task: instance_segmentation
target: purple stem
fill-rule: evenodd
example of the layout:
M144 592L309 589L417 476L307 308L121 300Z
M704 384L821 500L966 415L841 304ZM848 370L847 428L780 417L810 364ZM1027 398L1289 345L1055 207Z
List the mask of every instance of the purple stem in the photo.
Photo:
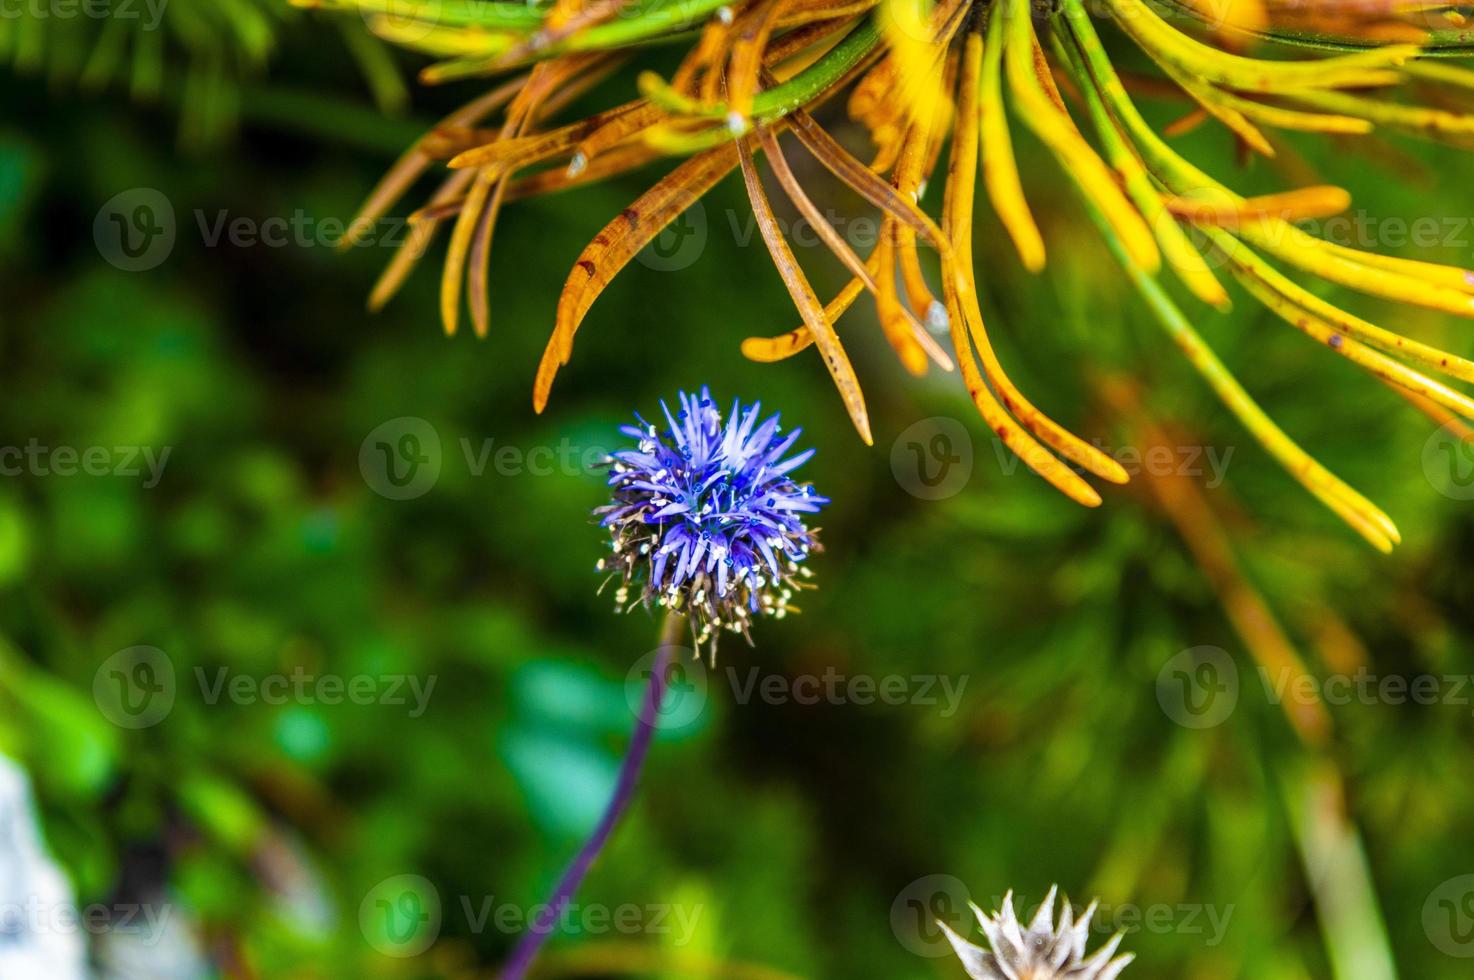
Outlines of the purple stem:
M560 879L543 912L521 937L501 975L501 980L522 980L559 917L572 898L590 867L607 842L620 818L632 800L638 779L658 721L658 714L667 686L667 672L675 645L675 639L685 622L685 615L672 611L667 614L655 660L650 671L649 684L628 750L621 764L614 793L597 826Z

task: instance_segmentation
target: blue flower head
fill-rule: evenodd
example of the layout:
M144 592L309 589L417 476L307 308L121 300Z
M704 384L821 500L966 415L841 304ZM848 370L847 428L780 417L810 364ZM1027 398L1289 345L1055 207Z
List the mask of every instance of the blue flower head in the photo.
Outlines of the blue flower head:
M802 431L782 432L777 414L759 422L760 404L745 408L735 400L725 423L707 387L697 395L679 394L680 409L674 416L663 401L665 430L636 416L641 424L622 426L620 431L638 442L636 448L620 450L611 455L612 502L594 511L611 534L611 555L598 566L623 578L616 599L621 607L635 601L682 611L691 617L698 646L714 638L722 628L747 635L752 618L759 615L785 616L795 590L810 573L802 564L819 544L803 519L830 501L789 476L813 455L812 449L785 458Z

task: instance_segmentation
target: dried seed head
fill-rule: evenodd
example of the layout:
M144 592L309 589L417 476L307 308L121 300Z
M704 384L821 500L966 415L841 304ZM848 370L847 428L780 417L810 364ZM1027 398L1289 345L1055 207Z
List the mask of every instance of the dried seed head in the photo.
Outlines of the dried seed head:
M1028 927L1022 928L1014 912L1011 890L1005 897L998 913L986 914L974 904L973 908L991 949L973 944L955 933L944 922L940 924L972 980L1115 980L1135 954L1114 955L1121 939L1119 933L1088 958L1085 953L1090 923L1097 906L1093 902L1076 921L1068 899L1064 900L1058 923L1054 921L1053 911L1057 889L1052 887Z

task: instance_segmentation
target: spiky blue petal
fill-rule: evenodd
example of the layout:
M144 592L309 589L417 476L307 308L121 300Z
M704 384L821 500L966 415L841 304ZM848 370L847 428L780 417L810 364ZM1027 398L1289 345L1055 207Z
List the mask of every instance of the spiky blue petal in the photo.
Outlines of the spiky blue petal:
M812 456L813 449L789 455L802 430L783 433L778 414L760 420L760 405L734 401L725 421L706 386L697 394L680 393L675 413L662 401L663 428L636 415L640 424L620 428L636 445L611 454L611 503L596 510L602 525L610 530L612 555L599 564L624 578L617 598L621 605L632 601L631 589L638 589L637 601L681 610L692 617L699 644L723 628L744 633L755 615L784 616L799 579L808 574L801 564L819 546L803 515L815 514L829 501L789 475Z

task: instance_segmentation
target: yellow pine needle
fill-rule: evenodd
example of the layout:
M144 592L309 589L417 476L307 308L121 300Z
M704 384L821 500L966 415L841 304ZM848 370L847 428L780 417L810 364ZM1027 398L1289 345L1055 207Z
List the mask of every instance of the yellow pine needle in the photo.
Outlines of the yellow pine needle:
M1289 222L1327 217L1344 212L1351 204L1351 195L1341 187L1322 185L1255 197L1227 199L1215 194L1215 201L1173 196L1167 199L1169 207L1175 215L1193 222L1232 229L1246 222L1272 218Z
M1189 111L1174 121L1163 126L1162 131L1164 136L1175 138L1193 132L1210 119L1215 118L1199 106Z
M934 69L945 49L934 42L933 16L937 11L928 0L883 0L879 10L881 30L888 47L896 78L896 86L889 95L911 120L931 119L946 96Z
M647 70L640 72L636 79L637 88L651 103L671 114L696 118L720 119L724 114L724 107L719 105L707 105L700 100L683 92L653 71Z
M921 268L915 233L908 228L897 226L897 250L902 280L914 317L936 316L935 311L941 307L925 278Z
M1333 325L1292 302L1282 293L1254 275L1247 263L1239 261L1234 266L1237 277L1247 291L1283 320L1380 379L1403 387L1467 418L1474 418L1474 402L1467 396L1343 334ZM1214 230L1209 235L1227 254L1233 247L1223 240L1232 240L1226 232Z
M1417 45L1391 45L1349 55L1306 61L1267 61L1230 54L1189 38L1162 20L1143 0L1107 0L1117 23L1146 51L1167 61L1186 75L1238 90L1275 94L1287 88L1371 87L1398 83L1399 76L1387 67L1399 65L1418 55Z
M1194 9L1205 22L1220 29L1226 28L1243 32L1258 32L1270 27L1271 19L1263 0L1183 0L1186 4Z
M1369 294L1474 318L1474 298L1456 289L1410 277L1405 270L1392 271L1363 263L1361 253L1346 250L1354 259L1276 216L1242 220L1239 235L1287 262L1323 278ZM1079 0L1066 0L1065 15L1101 92L1147 156L1158 167L1158 176L1177 194L1203 195L1210 203L1225 202L1232 208L1241 207L1244 199L1223 187L1168 147L1138 113L1111 68L1102 57L1091 57L1091 48L1099 43Z
M1052 69L1038 39L1037 33L1031 31L1030 45L1035 77L1038 79L1041 89L1062 115L1068 117L1068 110L1056 84Z
M795 135L810 153L837 177L873 206L893 216L915 230L940 251L945 252L950 247L946 237L934 221L912 201L900 194L894 187L855 158L806 111L798 109L787 118Z
M1145 51L1169 77L1203 107L1263 155L1273 157L1276 153L1262 133L1250 120L1283 129L1352 134L1362 134L1372 131L1373 124L1364 118L1303 112L1258 102L1218 88L1182 70L1152 48Z
M1241 223L1238 233L1241 237L1289 263L1325 279L1370 295L1376 295L1410 305L1426 307L1468 318L1474 318L1474 297L1459 290L1435 284L1421 278L1414 278L1404 271L1379 268L1363 263L1363 252L1333 246L1278 218L1262 218Z
M880 290L877 294L877 309L883 329L906 369L917 376L925 372L925 357L908 325L906 311L898 296L896 280L896 257L903 246L914 252L914 232L904 236L895 218L887 216L882 224L881 241L878 250L884 250L878 265ZM916 200L930 143L931 124L936 120L918 117L904 139L893 179L894 186L903 199Z
M460 302L460 279L464 270L470 283L474 327L478 336L484 336L488 328L489 313L486 307L486 265L491 235L506 185L500 173L482 168L477 173L454 227L446 261L442 271L440 310L442 325L448 337L456 333ZM507 141L518 137L532 121L539 106L580 66L545 62L534 68L527 83L512 100L498 138Z
M373 33L387 42L442 58L461 58L494 59L503 56L518 44L518 35L511 33L491 32L483 28L467 28L440 24L428 17L424 19L395 16L375 15L368 18L368 25Z
M924 140L911 153L903 153L897 183L899 191L919 202L925 192L928 175L935 173L942 149L950 134L953 113L950 103L943 103L937 117L933 119ZM916 316L935 318L940 310L944 316L945 306L938 302L922 271L917 243L917 233L909 224L893 220L891 225L895 230L895 248L900 276L909 303ZM955 88L959 58L953 50L949 54L944 70L944 86L949 91ZM918 337L923 343L930 338L923 328Z
M1159 62L1164 71L1208 113L1229 129L1255 151L1266 157L1275 157L1275 150L1261 131L1235 106L1223 98L1225 93L1205 83L1200 83L1163 63Z
M1362 251L1328 241L1323 244L1327 249L1361 264L1438 286L1474 295L1474 271L1452 266Z
M665 117L665 110L646 99L639 99L579 121L542 133L499 140L459 153L448 162L451 169L466 167L512 170L571 151L585 141L590 140L606 129L611 132L602 137L605 146L623 139L658 122Z
M473 236L488 202L496 180L495 175L480 170L476 175L453 229L448 254L443 267L440 297L440 313L443 330L447 336L454 336L457 331L462 281Z
M1401 539L1395 524L1381 510L1325 468L1298 445L1258 405L1187 320L1157 281L1133 264L1121 243L1115 239L1103 217L1092 209L1092 214L1134 285L1185 357L1213 388L1218 397L1287 472L1380 551L1388 554Z
M1193 87L1186 90L1201 100L1209 99L1225 110L1267 126L1284 130L1355 135L1363 135L1374 130L1373 122L1355 116L1305 112L1248 99L1215 87L1189 80ZM1187 78L1179 74L1174 75L1180 82Z
M995 211L1014 244L1026 269L1037 273L1043 269L1046 261L1045 246L1024 194L1014 155L1002 95L1002 55L1004 44L1004 20L996 8L989 23L980 82L980 130L983 152L982 160L984 183Z
M509 178L504 176L497 180L490 199L477 225L469 256L467 274L467 300L472 316L474 333L479 338L485 338L489 333L489 254L495 226L509 183Z
M1424 397L1392 383L1383 381L1385 385L1432 421L1439 428L1443 428L1464 442L1474 446L1474 428L1463 421L1459 416Z
M338 247L344 249L355 246L361 239L363 232L385 214L429 167L432 161L421 149L423 139L403 154L373 189L355 216ZM435 128L473 125L515 96L527 82L529 75L523 74L507 81L444 117Z
M1009 450L1035 472L1071 499L1087 507L1099 507L1101 500L1099 493L1025 432L1002 408L989 390L975 363L961 311L956 307L956 289L949 280L944 286L949 308L952 339L963 379L970 396L985 422Z
M1241 281L1252 279L1277 293L1293 306L1304 310L1341 331L1388 352L1399 354L1421 365L1467 382L1474 382L1474 362L1375 325L1335 306L1303 288L1277 270L1246 245L1226 233L1211 229L1205 229Z
M1221 310L1227 310L1231 305L1227 293L1174 217L1141 161L1126 143L1088 78L1084 68L1066 47L1054 37L1056 53L1064 63L1070 65L1080 84L1080 92L1111 164L1120 175L1132 200L1153 229L1162 252L1169 266L1183 283L1201 300Z
M759 79L763 66L763 55L780 16L785 13L791 0L763 0L762 4L755 10L733 44L728 67L728 88L729 112L733 117L748 121L752 114L752 103L759 86Z
M372 313L381 310L402 286L423 255L443 219L433 218L414 224L408 241L398 249L375 283L367 302L367 307ZM432 197L430 207L461 199L467 187L474 178L476 172L467 170L454 173L446 180Z
M660 154L641 144L630 144L618 147L590 160L580 168L572 164L564 168L548 168L518 178L509 184L508 200L513 201L538 196L605 180L638 168L658 158Z
M992 347L983 322L972 270L972 218L978 167L979 135L977 104L983 49L982 36L974 32L966 38L958 87L958 124L953 137L953 154L949 170L945 207L948 237L954 244L953 266L960 271L949 306L961 312L984 369L1003 406L1033 435L1068 459L1104 479L1123 484L1130 479L1123 467L1104 453L1075 436L1037 409L1010 380ZM1024 461L1043 476L1058 461L1041 449L1042 457L1037 462ZM1066 488L1066 493L1094 507L1100 501L1093 489L1083 500ZM965 356L965 351L959 346L959 357ZM954 337L961 326L954 325Z
M782 234L758 175L748 139L736 140L738 158L749 199L761 233L782 278L811 333L825 365L834 381L857 432L867 445L873 444L868 415L858 380L844 348Z
M1008 20L1004 60L1011 91L1020 104L1021 115L1025 122L1055 155L1065 172L1107 218L1136 262L1145 270L1155 273L1160 266L1160 254L1151 231L1117 184L1111 171L1079 133L1067 114L1060 111L1043 89L1034 70L1032 51L1035 38L1027 3L1011 2L1003 6Z
M574 337L589 308L616 275L646 244L737 165L736 145L730 142L694 157L674 169L601 230L581 254L567 278L559 298L556 323L541 360L534 383L533 404L538 413L545 408L557 370L570 358Z
M903 367L914 376L924 375L927 361L910 334L906 321L907 311L899 299L896 281L895 258L895 220L888 217L882 220L880 241L876 248L878 272L877 288L875 294L877 316L883 332L894 349Z
M813 336L805 324L801 324L789 332L775 337L751 337L744 339L741 345L742 354L752 360L765 363L777 362L797 354L812 344ZM837 322L865 288L865 283L856 276L825 306L824 313L827 320L832 323Z
M756 133L771 168L780 185L822 241L861 284L874 295L879 296L879 286L865 264L817 207L789 166L776 137L768 127L759 127ZM921 358L920 370L914 368L915 359L906 367L917 375L925 372L925 358L929 356L945 370L951 370L952 364L945 352L933 341L917 318L902 307L901 316L906 321L902 329L911 332L911 349ZM887 240L883 232L882 241Z
M1409 76L1465 89L1474 90L1474 71L1434 61L1424 60L1413 60L1403 67L1403 72Z
M1371 99L1348 93L1304 90L1294 90L1279 93L1285 99L1326 111L1362 118L1376 125L1400 129L1431 137L1468 137L1474 134L1474 115Z

